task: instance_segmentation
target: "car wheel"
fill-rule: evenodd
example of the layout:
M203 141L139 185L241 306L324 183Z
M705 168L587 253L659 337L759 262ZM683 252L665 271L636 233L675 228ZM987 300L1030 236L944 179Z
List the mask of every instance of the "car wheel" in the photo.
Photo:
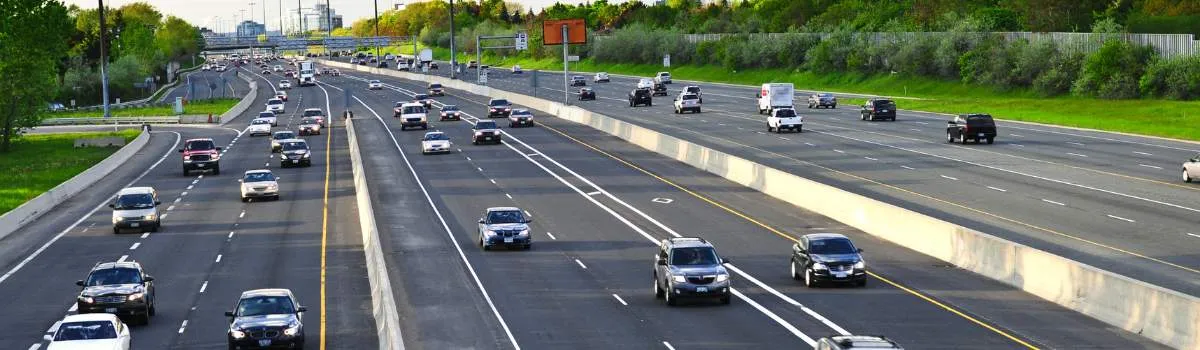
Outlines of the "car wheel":
M994 142L994 137L988 137L986 140L987 144L993 144Z
M525 244L523 247L524 250L531 250L532 245L530 244Z
M647 106L653 106L652 102L647 102Z
M213 175L219 175L220 173L220 168L218 167L214 167L213 170Z
M813 273L811 269L805 269L804 274L804 283L806 287L811 288L815 288L816 286L816 282L814 278L813 277Z
M656 299L660 299L664 297L664 292L661 288L658 281L657 277L655 277L653 281L653 287L654 295Z
M480 239L480 243L479 243L481 247L484 251L487 251L491 249L490 246L488 246L484 241L482 236Z
M954 141L953 135L949 132L946 133L946 138L948 143L953 143Z
M151 304L151 305L148 309L148 315L151 316L155 316L156 314L156 308L153 303L153 300Z
M731 302L731 297L728 295L721 297L720 300L721 304L725 305L729 305Z
M185 167L182 171L183 171L183 176L189 176L189 169L188 171Z
M864 277L863 279L857 282L856 281L856 286L861 287L866 287L867 283L867 279Z
M423 124L422 126L422 130L428 130L428 126L427 124Z
M894 121L892 122L896 121L896 117L892 116L894 117L889 118L889 121Z
M865 114L861 114L860 116L860 120L866 121L867 119L867 115Z
M1182 178L1184 182L1191 183L1192 181L1192 179L1190 177L1190 175L1186 169L1185 168L1182 172Z
M670 306L674 306L677 305L677 301L675 297L671 296L673 295L669 290L665 290L667 291L664 291L664 296L666 305Z
M120 232L119 228L114 226L113 229L113 233L116 234L120 234Z
M800 280L801 278L796 267L796 265L794 261L789 261L790 273L792 279L795 280Z
M773 128L772 127L768 125L767 127L767 131L770 132L774 131L773 130Z
M247 197L242 197L240 198L243 203L245 203L249 201L249 198Z
M959 139L960 137L959 141L963 144L965 144L967 143L967 139L965 135L966 134L960 134Z

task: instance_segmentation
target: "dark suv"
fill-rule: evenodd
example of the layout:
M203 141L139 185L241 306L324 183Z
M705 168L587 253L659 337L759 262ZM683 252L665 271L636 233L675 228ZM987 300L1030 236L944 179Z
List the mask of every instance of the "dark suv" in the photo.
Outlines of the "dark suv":
M992 144L997 134L997 129L993 117L987 114L963 114L955 117L955 119L947 123L947 142L953 142L958 141L964 144L969 140L974 140L975 143L979 143L985 139L988 144Z
M144 272L140 264L132 261L118 262L97 263L88 274L87 279L77 281L76 285L83 287L77 299L77 309L79 313L110 313L115 315L133 317L139 324L148 324L150 317L155 314L155 297L154 278Z
M889 99L875 99L873 98L866 101L862 107L861 112L861 120L868 121L883 120L896 121L896 103Z
M861 287L866 285L866 271L861 249L856 248L849 238L841 234L825 233L804 235L800 238L800 242L793 245L790 266L790 271L793 279L802 280L807 287L815 287L824 282L851 283Z
M511 103L504 99L492 99L488 101L489 110L488 117L499 116L507 117L510 112L512 108Z
M730 304L732 290L729 272L721 265L729 262L719 257L713 245L701 238L687 237L683 238L670 238L661 241L656 257L653 271L655 298L664 298L667 305L676 305L681 298L716 298L723 304Z
M221 147L216 147L214 141L209 138L203 138L201 139L190 139L185 142L184 148L178 150L182 155L182 168L184 176L188 176L192 170L212 170L213 175L220 175L220 169L219 163Z
M499 127L495 121L491 120L481 120L476 122L472 128L472 144L477 145L484 143L494 143L499 144L502 142Z
M635 107L641 105L652 106L652 95L650 89L634 89L629 93L628 97L629 107Z

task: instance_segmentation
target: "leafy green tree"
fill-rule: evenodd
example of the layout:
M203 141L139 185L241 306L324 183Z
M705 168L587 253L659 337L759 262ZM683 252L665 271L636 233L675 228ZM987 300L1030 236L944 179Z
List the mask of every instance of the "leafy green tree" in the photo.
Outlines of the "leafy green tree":
M0 152L8 152L11 148L11 141L22 133L23 129L35 126L39 123L49 101L54 95L58 62L68 51L67 42L72 31L67 9L61 2L49 0L5 0L0 3L0 78L0 124Z

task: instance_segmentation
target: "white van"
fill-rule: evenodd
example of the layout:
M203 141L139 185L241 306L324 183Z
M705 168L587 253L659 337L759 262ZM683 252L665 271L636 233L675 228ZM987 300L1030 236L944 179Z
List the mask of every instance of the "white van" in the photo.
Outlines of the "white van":
M157 232L161 226L158 209L160 202L155 189L151 187L130 187L121 190L117 193L115 201L107 206L113 209L112 213L113 233L120 233L120 229L135 229L141 232Z
M758 99L758 110L759 114L768 113L773 109L778 108L793 108L794 88L793 84L789 83L768 83L762 85L759 91L756 95Z

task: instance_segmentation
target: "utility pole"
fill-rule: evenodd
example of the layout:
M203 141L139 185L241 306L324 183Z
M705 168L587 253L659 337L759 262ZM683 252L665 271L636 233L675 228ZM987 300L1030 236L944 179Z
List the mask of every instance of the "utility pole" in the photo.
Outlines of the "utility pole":
M449 0L450 6L449 5L450 17L450 32L451 36L450 45L450 50L451 54L450 63L451 72L450 79L456 79L456 71L457 67L456 62L455 34L454 23L454 0Z
M102 89L103 107L103 117L107 118L111 117L109 99L109 92L107 70L107 44L106 31L105 8L102 0L98 0L99 4L98 10L99 20L100 58L100 65Z
M563 24L561 27L562 35L563 57L564 69L563 73L564 83L564 98L563 103L564 105L568 104L569 98L568 99L569 82L568 69L569 71L568 52L569 42L567 25Z
M378 41L379 33L378 0L375 0L374 3L374 34L376 38L374 39L375 43L375 49L376 53L375 54L376 58L381 60L380 51Z
M297 5L298 25L298 29L299 29L301 34L305 32L304 23L304 18L302 12L302 7L300 1L301 0L297 0ZM300 36L303 37L303 35Z
M281 36L285 35L283 23L284 21L282 13L282 0L278 0L279 25L279 29Z
M332 37L332 28L333 30L332 21L332 11L330 7L330 1L326 0L326 27L327 31L326 36L327 40ZM332 58L332 52L327 45L328 41L326 41L325 50L326 48L326 53L331 60Z

